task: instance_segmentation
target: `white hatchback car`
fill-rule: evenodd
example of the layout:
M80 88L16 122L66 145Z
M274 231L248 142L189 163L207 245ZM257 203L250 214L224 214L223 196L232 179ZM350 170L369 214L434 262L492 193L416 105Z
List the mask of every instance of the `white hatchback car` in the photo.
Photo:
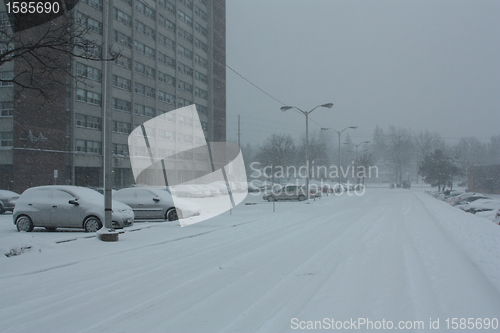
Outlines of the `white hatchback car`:
M89 232L95 232L102 228L104 219L104 196L96 191L85 187L72 186L66 185L54 185L50 186L42 186L30 188L23 192L17 202L13 214L13 221L19 231L24 231L28 232L32 231L34 227L44 227L51 232L57 228L82 228ZM115 228L123 228L133 225L134 215L131 207L117 201L112 201L112 226Z

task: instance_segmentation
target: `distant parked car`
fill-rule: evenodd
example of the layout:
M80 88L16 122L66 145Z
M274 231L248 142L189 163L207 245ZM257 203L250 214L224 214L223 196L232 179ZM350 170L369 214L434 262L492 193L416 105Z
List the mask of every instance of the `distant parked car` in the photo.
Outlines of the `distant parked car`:
M96 191L88 188L75 186L61 185L53 185L51 186L43 186L30 188L23 192L17 202L13 214L13 221L19 231L32 231L34 227L43 227L51 231L57 228L82 228L89 232L96 232L103 226L104 218L104 196ZM117 201L113 201L112 224L113 228L121 228L133 225L134 213L130 207Z
M189 201L179 198L175 200L175 207L173 198L167 191L159 189L144 188L138 187L132 187L119 190L114 194L114 199L128 205L133 209L136 219L162 219L170 221L174 221L180 218L186 218L192 216L199 215L202 209L196 204Z
M300 186L294 185L286 185L284 186L274 186L273 189L267 192L263 195L263 199L271 202L279 200L295 200L302 201L307 199L307 194L305 185ZM319 187L316 189L311 188L310 198L321 197L321 190Z
M13 211L16 203L20 195L17 193L7 190L0 190L0 214L2 214L6 212L7 211Z
M200 198L206 196L207 196L207 192L204 190L192 185L174 185L173 188L177 196L184 197L196 198Z

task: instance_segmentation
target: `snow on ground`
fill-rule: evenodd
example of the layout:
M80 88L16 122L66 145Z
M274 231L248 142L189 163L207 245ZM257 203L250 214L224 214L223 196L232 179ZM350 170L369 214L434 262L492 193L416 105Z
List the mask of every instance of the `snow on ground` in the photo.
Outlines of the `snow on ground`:
M362 332L384 331L375 327L384 320L396 326L403 320L408 329L392 330L403 332L429 332L439 319L439 332L446 332L446 318L500 318L500 227L489 220L463 212L418 190L371 188L362 196L331 196L308 202L278 202L275 206L251 195L244 201L256 205L242 205L220 216L182 228L176 223L149 222L137 223L123 233L118 243L104 243L81 231L47 232L17 233L11 215L0 215L0 249L31 245L20 255L0 258L0 332L287 332L313 327L328 330L331 320L355 322L349 331ZM362 326L359 318L372 321L373 329ZM470 329L465 331L499 331Z

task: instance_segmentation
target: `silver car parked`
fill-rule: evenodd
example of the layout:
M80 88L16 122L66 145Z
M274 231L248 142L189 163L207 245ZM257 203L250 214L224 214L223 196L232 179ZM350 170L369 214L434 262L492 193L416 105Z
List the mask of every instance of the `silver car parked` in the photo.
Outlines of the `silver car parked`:
M196 204L184 199L176 198L175 203L170 193L165 190L150 188L132 187L134 188L127 188L116 191L113 196L115 200L122 202L130 206L134 211L136 219L162 219L170 221L175 221L180 218L184 218L192 216L199 215L201 211L200 207Z
M34 227L44 227L48 230L52 231L58 228L82 228L89 232L96 232L103 226L104 216L104 196L96 191L83 187L59 185L53 185L51 186L43 186L30 188L23 192L17 202L13 214L13 221L19 231L24 231L28 232L32 231ZM112 224L114 228L121 228L129 226L133 224L134 216L132 209L128 206L116 201L112 201Z

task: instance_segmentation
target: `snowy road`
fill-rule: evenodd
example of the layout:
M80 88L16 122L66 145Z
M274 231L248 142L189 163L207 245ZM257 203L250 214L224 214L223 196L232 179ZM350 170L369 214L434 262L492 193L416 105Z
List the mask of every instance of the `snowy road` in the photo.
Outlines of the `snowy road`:
M73 242L53 244L54 233L35 232L21 236L32 237L35 247L20 256L0 258L0 332L287 332L309 327L328 329L332 319L343 322L365 318L376 325L383 320L393 322L395 332L431 332L431 321L439 320L439 332L446 332L446 318L500 318L500 228L490 221L460 211L421 192L404 190L372 189L362 196L325 197L315 202L278 203L276 214L272 210L272 205L257 198L246 199L260 204L239 207L231 213L183 228L170 224L147 224L148 228L123 234L118 243L102 243L95 239L79 239ZM368 329L359 322L348 331L361 332L385 331ZM13 227L10 216L4 215L0 221L3 229L7 222ZM408 329L395 329L402 320ZM466 330L470 332L498 332L494 330Z

